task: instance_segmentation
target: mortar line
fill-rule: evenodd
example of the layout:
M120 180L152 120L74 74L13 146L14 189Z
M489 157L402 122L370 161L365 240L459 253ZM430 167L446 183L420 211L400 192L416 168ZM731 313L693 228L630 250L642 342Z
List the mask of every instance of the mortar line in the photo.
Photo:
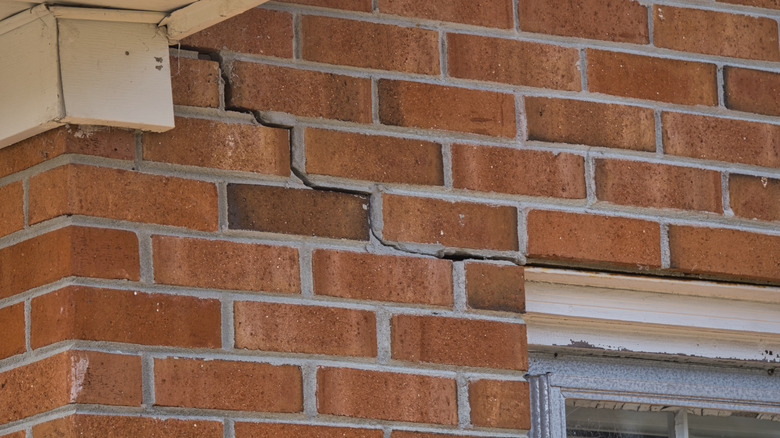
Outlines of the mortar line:
M375 313L377 328L376 326L377 336L377 361L380 365L387 365L392 358L391 345L391 320L392 314L383 306L378 306Z
M216 182L218 205L218 230L223 232L229 230L228 198L227 185L229 184L225 181Z
M589 89L588 84L587 70L588 70L586 49L582 47L579 51L579 62L581 85L581 92L588 92Z
M452 263L453 289L453 308L456 313L462 313L466 312L468 307L467 300L465 262L460 261Z
M230 294L224 294L220 300L221 328L221 337L222 349L226 351L232 351L235 346L235 328L234 297Z
M730 174L724 170L721 174L722 205L723 211L724 216L734 217L734 213L731 208L730 201Z
M669 269L671 266L671 256L669 238L668 233L669 229L669 225L664 222L659 222L660 232L660 241L661 249L660 247L661 257L661 265L662 269Z
M153 408L155 401L154 368L154 358L148 353L141 353L142 367L142 404L146 410L150 410Z
M304 297L310 298L315 296L313 277L313 249L307 245L303 245L298 251L299 257L299 262L301 294Z
M448 142L441 142L442 169L443 171L443 188L453 188L453 178L454 178L452 166L452 143Z
M660 157L664 155L663 135L662 116L662 111L655 108L654 113L654 122L655 144L656 146L655 153Z
M223 438L235 438L235 420L231 418L224 418L223 423Z
M449 77L448 52L448 47L447 34L443 29L438 32L439 42L440 70L440 77L443 79Z
M371 91L371 98L372 120L372 124L376 126L381 125L380 117L379 98L378 83L378 79L372 76L370 79Z
M469 383L467 378L463 374L459 373L456 375L457 395L457 400L458 422L459 427L464 429L469 427L471 423L470 414L470 407L468 393L468 389Z
M292 12L293 30L293 39L292 43L293 47L293 59L299 60L302 59L302 23L301 14L296 11Z
M22 179L23 199L23 228L26 229L30 227L29 218L29 213L30 183L30 177L25 177Z
M309 420L317 417L317 365L313 363L307 363L301 367L303 387L303 412Z
M141 229L136 232L139 244L139 281L142 283L154 284L154 261L153 244L151 234L153 234L149 231Z
M655 7L654 4L647 5L648 33L648 37L649 45L655 47L654 40L654 31L655 33L654 24L654 11Z
M28 296L24 301L23 307L24 319L25 345L25 351L30 352L33 350L31 344L31 316L32 308L31 304L32 298Z
M596 191L595 163L595 159L589 151L585 158L585 172L586 194L587 203L585 208L590 208L598 201Z
M718 106L725 109L726 108L725 85L724 67L722 64L717 66L716 86L717 88Z

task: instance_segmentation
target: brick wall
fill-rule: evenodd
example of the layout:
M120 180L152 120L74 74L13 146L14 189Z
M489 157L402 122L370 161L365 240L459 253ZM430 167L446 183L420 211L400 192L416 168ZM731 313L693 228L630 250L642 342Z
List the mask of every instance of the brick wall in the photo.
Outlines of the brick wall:
M71 436L225 437L334 436L390 438L519 437L530 427L523 298L523 265L545 265L780 285L780 89L778 29L780 10L774 1L666 2L575 0L298 0L265 5L185 40L171 53L178 128L162 135L73 125L49 132L0 151L0 436L17 438Z

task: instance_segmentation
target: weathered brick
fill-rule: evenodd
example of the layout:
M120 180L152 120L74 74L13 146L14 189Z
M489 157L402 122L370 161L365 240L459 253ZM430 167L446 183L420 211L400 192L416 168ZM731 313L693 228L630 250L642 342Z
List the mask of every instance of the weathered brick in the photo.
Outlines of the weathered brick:
M194 287L294 293L300 292L300 276L297 249L287 247L263 245L157 235L152 237L154 272L155 282L160 283Z
M769 221L780 221L780 179L732 174L729 179L730 206L736 216Z
M275 366L263 363L239 362L234 361L166 358L154 360L155 404L159 406L170 406L215 409L290 413L302 411L302 380L300 367L288 365Z
M471 423L478 426L519 429L531 429L529 387L528 382L516 381L483 380L471 381L468 387Z
M371 429L306 425L294 424L272 423L235 423L235 432L236 438L267 438L290 437L331 438L381 438L384 436L381 429Z
M780 116L780 75L774 72L753 70L731 67L724 67L725 93L725 106L735 110L775 116Z
M233 184L229 184L228 192L229 225L231 229L239 229L335 238L340 239L368 240L368 200L366 196L319 190L294 189L279 187Z
M523 41L464 34L448 34L447 39L448 72L453 77L536 87L576 91L581 90L580 73L578 69L579 53L576 49Z
M584 160L582 156L565 153L555 153L544 151L520 150L511 148L456 144L451 147L453 183L453 187L488 192L497 192L522 195L580 199L586 196L584 173Z
M672 269L691 273L755 280L780 281L780 236L767 235L735 230L671 225L668 232L671 262Z
M139 259L138 240L134 233L118 230L78 227L65 227L27 240L0 250L0 298L5 298L24 291L53 282L65 277L76 276L115 279L139 280Z
M524 273L523 267L512 265L503 265L475 262L469 262L465 264L466 274L466 284L467 302L470 308L489 310L515 312L523 312L525 308Z
M217 230L218 214L217 187L211 183L178 178L138 173L124 170L104 168L78 164L68 164L30 178L29 222L33 224L62 215L85 215L132 221L184 227L207 231Z
M333 119L363 123L372 122L371 95L371 84L369 79L348 76L238 61L233 63L227 94L227 106L237 108L244 108L254 110L286 112L301 116Z
M775 9L780 9L780 0L716 0L723 3L738 4L743 5Z
M443 171L441 145L428 141L336 131L312 128L307 128L305 132L306 154L306 173L380 182L433 185L443 185Z
M448 378L341 368L319 368L317 375L317 403L319 413L343 416L413 422L457 425L457 406L455 380Z
M780 167L780 126L769 124L680 113L664 112L662 116L664 151L667 154L685 156L695 158L749 164L770 167Z
M452 287L452 265L450 261L431 258L368 254L343 251L318 250L313 253L313 278L315 294L355 299L451 306L453 302Z
M19 181L0 187L0 237L7 235L20 230L24 228L24 192L22 182Z
M344 10L351 10L365 12L371 12L373 9L372 0L277 0L283 2L307 5Z
M513 27L513 14L511 0L429 0L425 1L411 0L378 0L379 12L390 14L444 21L448 21L480 26L492 27L508 29Z
M419 432L396 430L394 430L391 435L391 438L475 438L486 437L483 435L477 436L473 435L451 434L439 433Z
M100 128L89 126L67 126L51 130L25 140L8 147L0 149L0 177L7 176L64 154L77 154L92 155L118 159L131 160L135 157L135 133L132 131L114 128Z
M403 315L394 315L391 320L392 358L399 360L416 362L437 363L478 367L501 368L519 370L526 370L528 366L525 325L500 322L429 316Z
M140 406L142 399L141 376L141 360L139 356L119 355L88 351L67 351L5 372L0 374L0 406L4 407L0 412L0 424L11 422L73 403L99 404L125 406Z
M525 97L528 138L529 140L578 144L644 151L655 151L655 124L653 110L649 108L552 98Z
M293 30L292 15L288 12L254 8L185 38L181 42L182 47L191 47L207 51L217 51L224 50L268 56L290 58L293 53Z
M91 415L77 414L33 426L33 435L37 438L59 438L63 437L106 438L142 437L149 438L223 438L222 423L215 421L193 420L163 419L125 416Z
M646 162L625 160L597 159L595 165L596 196L599 200L618 204L645 207L695 210L723 213L720 171L716 171Z
M453 202L437 199L410 197L385 194L383 198L383 238L394 241L404 241L466 248L500 250L518 250L517 221L516 207L500 206L462 202Z
M303 59L318 62L367 68L433 75L440 73L438 32L414 27L407 27L318 16L304 16L301 21L301 51Z
M0 310L0 328L1 326L4 334L0 338L0 360L26 351L25 340L25 318L24 303L18 303L1 309Z
M514 98L511 94L422 83L390 80L380 80L378 84L379 106L379 116L382 123L398 126L445 130L504 137L516 137Z
M174 105L183 105L214 108L218 107L220 103L220 72L219 63L213 61L180 57L171 57L171 74L173 101Z
M643 44L649 43L648 17L647 8L633 0L621 0L606 2L599 0L572 0L563 2L554 0L520 0L518 7L519 28L523 31L602 40Z
M2 435L2 438L26 438L26 432L23 430L15 432L8 434Z
M643 220L552 211L533 210L529 212L527 219L528 247L528 256L534 258L582 263L601 263L637 267L661 267L660 228L657 223Z
M716 65L712 64L651 57L640 55L588 49L586 53L588 66L587 73L589 90L593 92L686 105L717 105Z
M198 348L212 348L221 347L220 326L220 304L218 300L160 294L152 294L132 291L103 289L80 286L70 286L33 299L31 315L31 346L35 348L66 340L88 340Z
M654 6L653 28L654 45L675 50L741 58L774 61L780 60L780 47L778 43L778 26L776 21L766 17L753 17L723 12L665 6Z
M143 158L146 160L221 169L262 173L286 177L290 175L290 143L288 130L257 125L230 123L208 120L176 117L176 128L165 133L145 133L143 139Z
M235 318L235 347L244 349L300 353L375 357L377 353L376 317L373 312L362 310L254 302L236 302L234 306Z

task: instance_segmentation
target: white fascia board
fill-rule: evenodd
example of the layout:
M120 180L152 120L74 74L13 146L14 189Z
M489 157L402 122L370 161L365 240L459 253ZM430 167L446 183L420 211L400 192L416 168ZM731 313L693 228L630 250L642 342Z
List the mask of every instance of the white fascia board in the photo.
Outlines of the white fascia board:
M167 28L168 36L172 42L180 40L188 36L266 2L269 0L200 0L188 6L173 12L159 24Z
M594 349L624 353L647 353L708 358L780 362L780 288L595 273L539 268L527 268L525 288L527 313L523 316L528 328L528 347Z

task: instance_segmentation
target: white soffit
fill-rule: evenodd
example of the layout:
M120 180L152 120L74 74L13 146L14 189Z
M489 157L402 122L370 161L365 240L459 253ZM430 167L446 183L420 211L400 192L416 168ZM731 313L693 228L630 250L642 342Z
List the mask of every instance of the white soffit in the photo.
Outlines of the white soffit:
M69 123L112 126L161 132L173 128L173 109L168 46L187 36L261 4L268 0L80 0L32 1L0 0L0 148L53 128Z
M526 313L524 317L528 330L529 348L564 350L572 348L616 352L622 354L645 353L716 359L732 359L780 363L780 288L773 287L607 274L543 268L526 268Z

